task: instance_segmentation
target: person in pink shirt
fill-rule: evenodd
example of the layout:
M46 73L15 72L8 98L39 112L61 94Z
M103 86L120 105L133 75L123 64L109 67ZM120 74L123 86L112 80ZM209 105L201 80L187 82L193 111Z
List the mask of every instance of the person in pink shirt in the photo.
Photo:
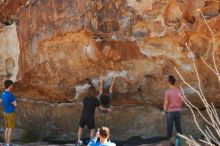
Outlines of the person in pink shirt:
M172 137L173 127L173 123L175 123L175 125L177 133L178 133L182 134L181 123L181 111L182 101L181 96L182 94L180 89L179 89L175 86L176 80L171 74L168 78L170 88L166 90L165 95L164 103L163 108L163 115L166 115L167 123L167 137L170 138Z

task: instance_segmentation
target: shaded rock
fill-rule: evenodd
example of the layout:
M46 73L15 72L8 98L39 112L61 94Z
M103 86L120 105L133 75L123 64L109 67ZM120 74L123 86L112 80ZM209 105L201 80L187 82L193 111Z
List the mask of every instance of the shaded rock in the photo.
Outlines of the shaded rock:
M161 142L153 144L145 144L139 146L172 146L172 143L169 141L164 141L162 142Z
M187 11L184 16L185 20L188 22L193 24L195 21L195 17L192 15L194 14L192 14Z
M122 11L120 15L121 15L120 18L119 22L120 20L120 27L127 33L125 34L129 34L130 36L130 31L129 31L131 28L134 22L135 15L133 14L135 13L133 13L129 11L124 11L126 10Z
M100 30L103 32L107 33L117 31L119 30L119 25L117 21L108 21L104 22L101 26L100 24L99 29Z
M39 138L62 137L67 139L71 139L76 136L76 132L78 128L78 124L79 116L81 109L80 103L74 104L49 104L51 103L32 101L24 102L20 101L20 107L17 112L18 116L18 123L17 121L18 126L26 131L30 131L29 136L36 134ZM133 110L127 110L127 107L114 107L113 112L107 115L102 113L97 113L96 117L97 127L104 125L109 126L111 130L112 139L124 139L132 136L134 130L140 130L135 134L148 135L152 134L152 130L156 134L163 128L163 124L159 126L152 127L152 125L148 124L147 125L143 124L147 121L150 123L154 121L161 120L164 118L156 116L149 111L154 110L147 107L136 107L130 108ZM146 117L143 121L143 116L142 114L148 114L148 120ZM133 119L138 119L142 119L142 120L134 120L140 122L136 123ZM127 136L123 136L121 135L126 132ZM140 113L137 116L136 110ZM124 123L122 127L120 123ZM118 113L125 113L122 115ZM119 123L116 121L122 121ZM31 125L37 125L34 127ZM159 129L155 131L154 129ZM130 127L129 129L126 127Z
M125 146L129 145L127 146L132 145L136 145L140 146L144 145L153 144L155 145L157 142L162 141L168 139L165 137L149 137L145 138L137 136L134 136L130 138L124 142L124 144Z
M206 16L210 18L215 16L219 14L219 10L220 2L219 1L211 0L209 1L207 1L205 2L205 6L202 10L204 16Z
M149 103L154 104L156 106L161 107L162 103L163 105L163 95L161 98L160 94L161 95L165 94L163 92L165 91L161 90L159 91L154 87L158 86L158 83L161 82L161 79L159 79L155 76L151 75L146 75L144 80L143 80L141 85L139 89L139 90L143 91L141 93L142 97L144 97L145 101ZM156 93L158 94L153 94ZM155 91L156 90L158 91Z
M103 8L98 11L97 10L98 24L99 31L106 33L107 33L119 30L119 26L117 20L117 9L113 3L107 1L102 3L105 3L103 4Z
M19 101L19 107L17 110L17 126L22 132L21 142L26 139L33 140L37 140L41 139L48 140L53 139L70 141L75 140L74 137L76 137L77 132L80 113L82 109L80 102L76 103L51 103L39 101L23 99ZM155 108L150 105L146 105L144 106L138 106L134 107L124 106L113 106L113 111L108 114L97 112L96 115L96 127L100 127L104 125L110 127L111 131L111 139L126 140L135 135L139 135L145 137L155 137L162 136L162 137L166 135L166 122L165 117L161 115L161 110ZM182 115L182 125L183 133L187 135L190 134L195 137L200 134L192 120L192 114L187 110L183 110ZM196 117L197 117L202 128L206 125L201 118L200 119L196 112ZM88 132L86 129L83 137L89 137ZM121 125L123 122L123 126Z
M26 131L24 129L20 129L16 128L13 130L12 137L13 142L14 141L18 141L22 139L23 137L24 139L24 135L26 134Z

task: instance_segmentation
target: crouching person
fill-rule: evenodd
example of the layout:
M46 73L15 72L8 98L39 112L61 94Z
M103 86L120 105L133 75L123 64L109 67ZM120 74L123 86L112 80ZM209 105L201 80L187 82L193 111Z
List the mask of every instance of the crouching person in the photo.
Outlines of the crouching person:
M116 144L111 142L109 139L110 135L110 131L108 127L103 127L99 129L98 128L96 135L96 137L90 140L89 144L86 146L116 146Z

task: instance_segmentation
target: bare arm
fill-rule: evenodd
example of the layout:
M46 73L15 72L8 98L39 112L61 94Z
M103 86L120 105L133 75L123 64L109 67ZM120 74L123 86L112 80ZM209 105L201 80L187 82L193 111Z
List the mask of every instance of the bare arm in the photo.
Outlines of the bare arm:
M108 113L112 111L111 108L105 108L101 106L100 107L99 105L98 110L105 113Z
M15 101L11 103L15 106L13 107L17 107L17 101Z
M113 89L116 77L113 77L109 90L109 93L113 93Z
M163 111L166 112L167 110L168 102L168 100L165 94L165 98L163 106Z
M103 94L103 88L104 78L101 78L100 81L99 90L99 94Z

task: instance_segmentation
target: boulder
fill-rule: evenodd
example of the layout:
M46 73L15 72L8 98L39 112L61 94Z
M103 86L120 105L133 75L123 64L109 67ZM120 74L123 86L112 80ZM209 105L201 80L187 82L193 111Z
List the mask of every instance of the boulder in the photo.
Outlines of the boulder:
M219 10L220 2L218 1L212 0L207 1L205 3L205 7L202 9L203 15L209 18L216 16L219 14Z
M183 17L183 13L182 11L176 2L172 1L167 5L167 6L165 10L164 16L164 20L166 25L169 26L173 24L179 24L181 21Z
M186 81L196 89L198 89L198 82L192 61L195 60L204 94L209 102L214 102L215 107L220 107L219 96L219 83L216 76L205 66L199 57L203 57L213 67L212 50L212 36L203 19L199 10L204 14L207 22L212 29L216 40L216 61L219 69L219 48L220 28L219 2L212 0L189 0L185 1L181 0L92 0L56 0L52 1L46 0L8 0L0 3L0 15L2 24L0 28L0 81L7 79L17 80L13 93L19 101L18 118L18 129L25 130L17 135L31 136L28 138L73 139L76 135L81 108L80 103L87 93L90 86L95 86L94 93L98 94L98 80L105 75L105 88L108 88L113 76L118 76L114 86L113 103L113 112L108 115L97 113L97 127L108 125L112 130L112 138L124 140L137 134L137 136L153 136L166 135L165 118L161 116L160 111L163 107L164 93L169 86L167 82L167 76L173 74L176 78L178 87L182 87L188 99L202 110L204 107L196 93L191 90L180 78L175 69L179 71ZM199 137L200 133L193 123L191 115L188 111L183 114L183 125L184 133ZM15 23L8 26L3 25L8 19ZM186 47L186 43L192 49L191 53Z

